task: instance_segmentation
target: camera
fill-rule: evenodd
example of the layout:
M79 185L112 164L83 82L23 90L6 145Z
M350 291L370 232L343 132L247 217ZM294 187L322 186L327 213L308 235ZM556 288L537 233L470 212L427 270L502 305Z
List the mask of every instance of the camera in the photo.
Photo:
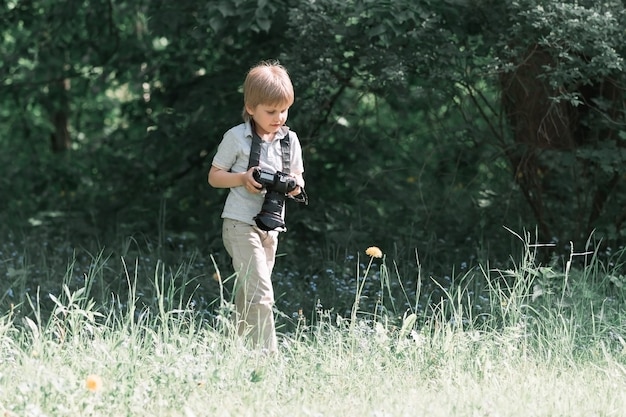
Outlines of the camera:
M267 190L261 210L254 219L259 228L266 231L277 230L282 231L286 230L283 218L283 210L286 194L292 191L297 187L296 180L287 174L277 171L275 173L260 169L253 170L253 178Z

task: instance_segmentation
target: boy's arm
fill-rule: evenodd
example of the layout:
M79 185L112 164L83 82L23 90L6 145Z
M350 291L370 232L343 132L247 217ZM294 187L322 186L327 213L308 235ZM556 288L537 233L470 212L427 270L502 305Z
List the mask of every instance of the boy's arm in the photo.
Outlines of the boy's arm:
M232 188L241 186L245 187L248 192L256 194L259 193L262 186L254 180L252 173L255 168L251 168L245 172L235 173L221 169L215 166L211 166L208 176L208 183L215 188Z
M302 174L294 175L296 179L297 187L289 193L288 192L288 196L297 202L303 203L308 206L308 197L304 189L304 180Z
M295 178L297 185L295 189L288 193L291 196L295 196L301 193L304 188L304 180L302 174L296 174L298 175L293 175L291 176Z

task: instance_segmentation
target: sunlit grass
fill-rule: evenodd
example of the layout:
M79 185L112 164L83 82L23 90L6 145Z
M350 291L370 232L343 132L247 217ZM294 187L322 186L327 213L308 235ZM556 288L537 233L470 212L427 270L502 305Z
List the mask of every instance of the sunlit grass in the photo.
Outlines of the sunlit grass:
M510 269L495 269L485 265L455 277L452 285L439 284L438 297L403 287L399 293L391 290L391 281L401 281L383 253L368 247L364 265L356 258L354 304L346 316L319 302L313 318L301 314L282 330L277 356L250 349L233 333L229 318L231 306L227 289L232 277L223 277L214 261L206 275L221 287L211 316L195 307L193 294L197 282L186 262L171 269L159 261L155 264L149 298L137 289L138 261L114 260L94 255L87 277L76 286L69 271L54 294L32 291L0 318L0 416L416 416L617 416L626 414L626 324L624 320L623 266L619 258L605 265L593 256L593 251L573 252L562 267L539 265L534 255L537 246L520 237L523 250L519 260L512 260ZM122 270L126 288L123 295L112 293L102 302L104 292L98 280L113 270ZM571 266L578 256L590 259L578 269Z

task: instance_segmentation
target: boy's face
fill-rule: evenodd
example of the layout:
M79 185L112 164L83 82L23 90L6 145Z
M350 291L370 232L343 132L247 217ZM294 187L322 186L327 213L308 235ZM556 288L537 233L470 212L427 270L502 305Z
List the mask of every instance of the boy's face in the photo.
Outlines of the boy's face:
M252 117L255 123L258 135L260 135L276 133L286 122L288 115L289 105L285 104L275 105L260 104L253 108L246 106L247 111Z

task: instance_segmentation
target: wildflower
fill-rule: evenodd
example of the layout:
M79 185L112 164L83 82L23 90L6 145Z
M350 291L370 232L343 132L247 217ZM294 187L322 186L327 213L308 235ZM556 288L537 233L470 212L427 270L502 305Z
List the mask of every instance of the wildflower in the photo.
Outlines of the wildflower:
M96 392L100 390L102 387L102 380L100 376L94 374L90 374L92 375L87 376L85 384L86 389L92 392Z
M381 250L377 247L376 246L372 246L372 247L367 248L365 252L368 256L378 258L382 258L383 254Z

